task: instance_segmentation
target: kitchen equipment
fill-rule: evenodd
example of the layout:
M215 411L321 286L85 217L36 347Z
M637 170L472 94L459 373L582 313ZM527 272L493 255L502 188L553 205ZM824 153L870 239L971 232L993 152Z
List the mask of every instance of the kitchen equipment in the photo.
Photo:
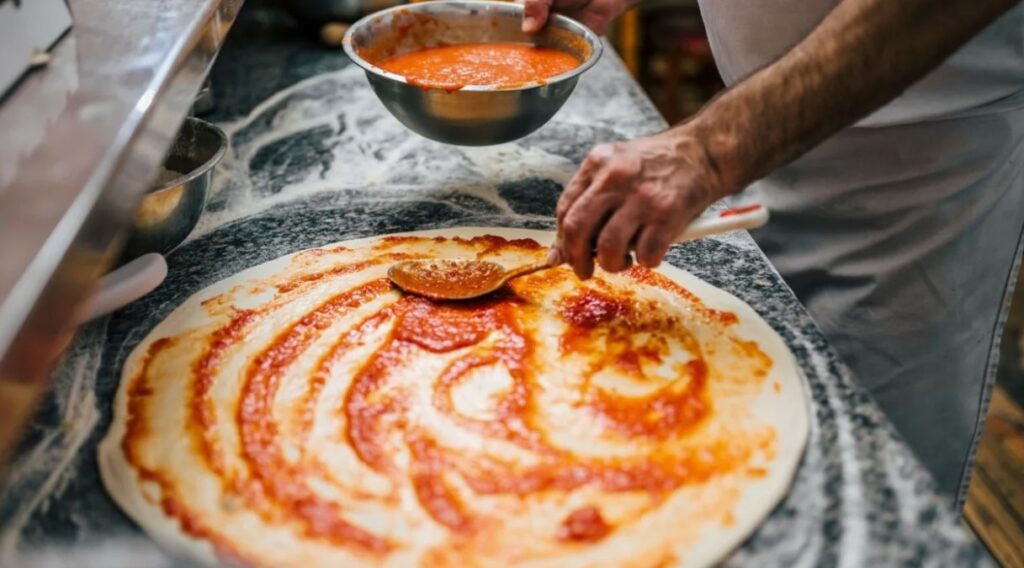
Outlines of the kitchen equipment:
M227 137L218 127L199 119L190 117L185 119L159 171L154 189L145 195L134 216L130 235L124 249L123 258L131 259L150 252L166 253L182 242L194 228L204 208L212 176L212 170L221 159L227 147Z
M48 48L46 66L32 71L12 85L0 80L6 91L0 98L0 242L4 242L0 267L0 400L5 402L0 424L0 484L4 480L8 459L37 403L51 387L52 371L72 339L78 317L102 276L110 270L137 203L149 186L151 173L159 166L238 13L242 0L134 0L125 3L102 0L0 0L0 67L7 68L8 57L25 48L21 40L32 23L7 10L56 9L34 22L65 29L73 16L74 26L55 43L31 42L36 54Z
M398 262L390 267L388 275L392 282L404 291L438 300L465 300L479 297L496 291L512 279L554 266L546 262L529 264L509 270L494 262L468 259L429 259ZM726 210L715 216L702 217L694 221L674 242L680 243L730 231L759 228L768 222L769 216L768 210L763 205L757 204Z
M204 209L213 169L223 156L227 146L227 138L219 128L202 120L190 117L185 119L157 175L153 190L145 195L136 213L133 224L122 258L132 260L109 273L101 280L98 290L88 301L78 320L83 323L116 310L138 299L156 288L167 275L167 263L161 254L170 251L183 241L195 226Z
M343 42L344 49L351 59L365 71L372 88L386 108L407 127L425 137L449 144L474 146L504 143L526 136L547 122L561 107L572 92L580 75L592 67L600 57L603 47L598 36L581 24L560 15L553 15L541 33L530 35L521 32L522 5L505 2L483 1L436 0L388 9L366 17L349 27ZM441 45L490 42L520 42L567 51L583 62L570 72L539 82L510 87L467 86L453 92L409 85L404 77L380 69L375 63L392 56Z
M148 253L123 265L105 276L100 282L98 291L87 302L85 308L78 317L78 323L83 324L91 320L114 311L149 293L162 283L166 277L168 268L165 258L157 253Z
M38 62L46 62L48 58L38 58L39 54L46 53L69 28L73 22L65 0L48 0L6 1L0 0L0 38L3 38L3 47L0 51L0 97L18 81L23 73Z
M193 104L190 114L194 116L204 115L210 112L214 109L214 100L210 78L207 77L195 98Z

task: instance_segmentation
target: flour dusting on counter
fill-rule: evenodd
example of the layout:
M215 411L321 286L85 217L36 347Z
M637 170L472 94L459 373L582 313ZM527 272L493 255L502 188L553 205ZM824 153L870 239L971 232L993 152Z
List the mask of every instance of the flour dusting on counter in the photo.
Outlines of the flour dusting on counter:
M59 426L39 433L39 440L19 458L12 468L9 484L10 489L2 501L0 539L0 566L14 566L23 529L35 512L49 506L51 497L60 496L75 473L74 467L81 457L79 451L92 434L100 416L95 397L95 385L107 319L102 319L91 324L83 331L81 340L76 342L65 356L65 362L52 376L52 397L45 403L44 410L54 414Z

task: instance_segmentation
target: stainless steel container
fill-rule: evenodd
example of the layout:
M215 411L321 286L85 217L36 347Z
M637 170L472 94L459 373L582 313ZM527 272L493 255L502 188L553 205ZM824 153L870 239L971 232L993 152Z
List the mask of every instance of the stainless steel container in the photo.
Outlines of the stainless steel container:
M204 209L212 176L212 171L223 156L228 144L226 135L218 127L199 119L190 117L185 119L166 157L154 183L154 189L146 194L136 212L122 258L129 260L150 252L165 253L174 248L184 240L196 225Z
M344 48L351 59L364 70L374 91L388 110L407 127L425 137L449 144L474 146L504 143L526 136L547 122L562 106L574 89L579 76L598 62L603 46L598 36L581 24L563 16L553 14L548 25L537 35L528 35L521 31L523 8L518 4L488 1L452 1L438 0L389 9L366 17L350 27L344 38ZM434 46L489 42L521 42L568 51L582 62L571 71L544 81L511 87L466 86L455 92L409 85L403 77L383 70L374 64L390 57Z
M203 83L193 102L190 115L203 115L212 111L215 105L210 78L208 77Z

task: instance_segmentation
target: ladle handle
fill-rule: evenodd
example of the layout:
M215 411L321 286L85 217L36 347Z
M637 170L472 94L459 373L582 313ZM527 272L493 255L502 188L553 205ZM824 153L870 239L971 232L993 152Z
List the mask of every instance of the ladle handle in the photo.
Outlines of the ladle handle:
M90 298L78 319L78 323L82 324L118 309L149 293L162 283L167 274L168 267L165 258L157 253L149 253L131 261L106 275L101 281L95 294Z
M763 204L752 204L729 209L721 212L717 215L700 217L692 222L682 234L675 240L677 244L731 231L755 229L765 225L769 219L768 209Z

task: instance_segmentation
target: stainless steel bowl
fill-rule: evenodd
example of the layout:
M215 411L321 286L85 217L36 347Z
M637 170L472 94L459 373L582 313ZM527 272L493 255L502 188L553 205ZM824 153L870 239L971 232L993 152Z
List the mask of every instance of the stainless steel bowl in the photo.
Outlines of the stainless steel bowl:
M185 119L173 143L154 184L154 189L146 194L136 212L128 239L123 252L122 260L129 260L150 252L166 253L174 248L186 238L195 226L204 209L212 176L212 170L222 158L228 143L226 135L218 127L199 119L190 117Z
M388 110L407 127L425 137L449 144L474 146L504 143L526 136L547 122L561 107L572 92L580 75L597 63L603 48L600 39L582 24L556 14L537 36L521 32L523 9L519 4L478 0L460 1L438 0L393 8L367 16L348 29L343 42L345 51L355 63L364 69L373 90ZM583 62L570 72L540 82L512 87L467 86L455 92L409 85L403 77L383 70L375 65L388 58L421 49L445 45L489 42L522 42L567 51Z

